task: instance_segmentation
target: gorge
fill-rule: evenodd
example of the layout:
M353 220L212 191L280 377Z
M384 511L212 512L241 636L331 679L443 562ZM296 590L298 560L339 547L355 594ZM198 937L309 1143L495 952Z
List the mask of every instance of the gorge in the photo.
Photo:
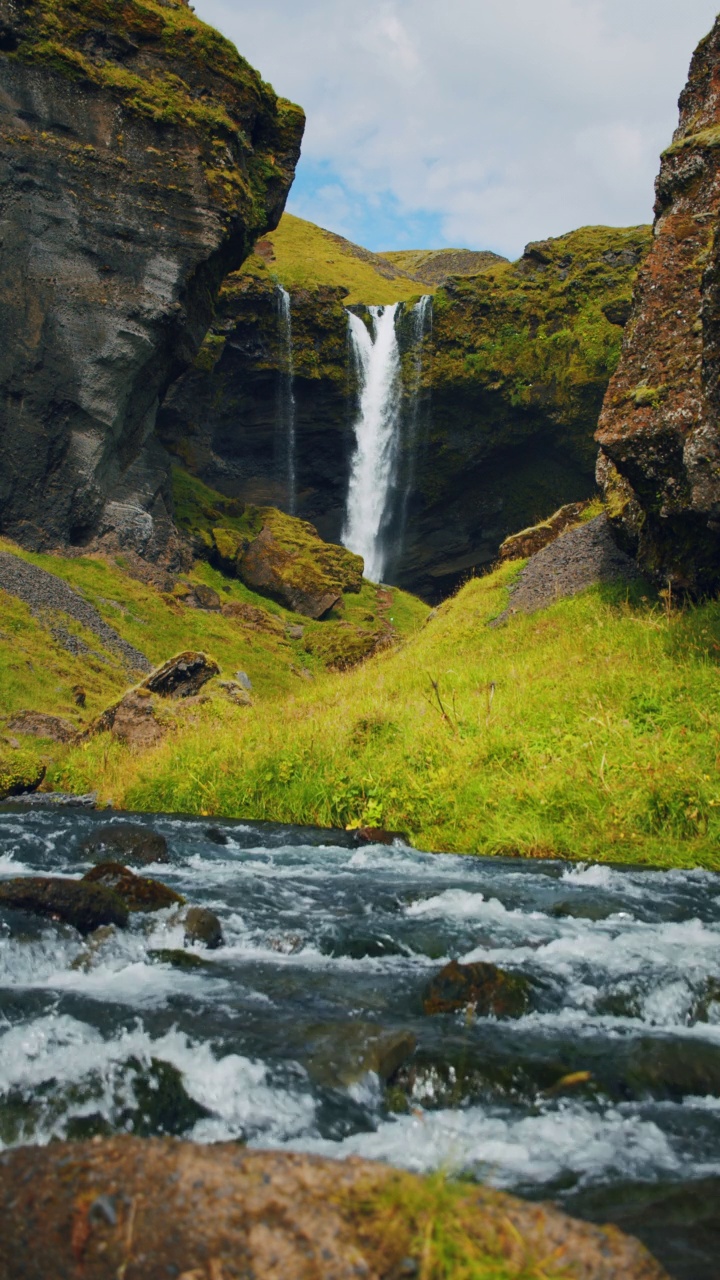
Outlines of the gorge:
M720 1120L720 829L716 373L720 18L694 57L677 135L662 160L654 228L590 226L528 244L518 261L465 249L372 252L285 211L305 119L182 0L0 0L0 749L0 1277L107 1280L165 1273L181 1280L402 1279L717 1280Z

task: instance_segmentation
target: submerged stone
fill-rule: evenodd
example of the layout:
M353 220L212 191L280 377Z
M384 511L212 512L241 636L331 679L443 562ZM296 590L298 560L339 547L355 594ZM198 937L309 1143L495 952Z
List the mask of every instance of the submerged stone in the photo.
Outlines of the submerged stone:
M85 935L104 925L126 926L128 918L128 908L120 896L106 885L57 878L23 877L0 883L0 905L35 915L69 924Z
M492 1015L499 1018L518 1018L528 1010L531 985L528 979L519 974L506 972L495 965L481 962L463 965L454 959L439 972L426 989L423 1000L424 1013L431 1015L455 1011L472 1006L479 1017Z
M344 1022L308 1030L307 1038L310 1049L307 1068L312 1080L329 1087L348 1087L372 1072L387 1081L413 1053L416 1046L416 1037L412 1032L402 1029L388 1029L369 1022Z
M148 950L148 957L152 963L169 965L174 968L181 970L192 970L205 969L206 963L202 958L191 952L181 949L160 948Z
M158 862L170 862L167 841L162 834L136 824L108 824L97 829L82 841L79 849L92 861L118 860L135 865L147 865Z
M81 883L102 885L111 890L123 901L130 912L152 912L185 903L183 897L160 882L149 878L138 876L121 864L114 862L106 862L99 864L86 874Z

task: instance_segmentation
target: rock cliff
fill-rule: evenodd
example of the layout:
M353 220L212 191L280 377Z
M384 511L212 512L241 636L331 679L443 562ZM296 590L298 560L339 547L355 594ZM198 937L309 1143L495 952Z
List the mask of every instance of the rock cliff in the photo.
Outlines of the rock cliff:
M639 280L619 367L608 389L597 435L601 448L598 470L619 535L637 551L643 568L679 587L700 592L717 588L720 581L720 244L717 237L720 209L720 19L693 56L688 84L680 98L680 123L664 156L656 186L656 214L653 246Z
M398 489L404 496L402 543L390 579L435 601L471 571L492 564L505 537L594 492L595 430L603 396L619 356L623 326L630 311L633 282L651 241L649 227L628 229L588 228L528 248L515 265L489 258L480 274L452 277L439 287L415 282L413 296L407 297L408 278L378 281L406 299L397 325L405 365L406 413L418 418L404 438ZM247 501L284 506L286 491L283 426L279 407L288 359L279 305L278 283L290 291L297 456L298 514L312 521L324 537L337 542L342 530L357 389L348 355L346 304L357 306L357 289L374 284L343 264L348 284L318 283L318 275L341 270L340 260L302 263L302 254L321 251L309 234L290 251L276 233L261 250L223 286L216 319L192 369L170 390L157 425L165 446L213 488ZM432 326L427 325L419 368L410 310L422 292L434 292Z
M279 220L298 156L303 124L302 112L279 98L225 39L197 19L185 0L127 0L120 6L104 0L0 0L0 323L4 337L0 365L0 530L29 547L87 545L99 540L151 556L172 553L174 534L168 506L168 458L154 436L157 405L165 390L195 355L211 318L215 296L224 277L240 265L259 236Z

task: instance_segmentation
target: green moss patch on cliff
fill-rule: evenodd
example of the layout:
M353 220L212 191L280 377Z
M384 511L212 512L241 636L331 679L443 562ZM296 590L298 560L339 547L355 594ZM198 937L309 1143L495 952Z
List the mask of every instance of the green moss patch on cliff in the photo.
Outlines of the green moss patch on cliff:
M4 56L22 63L46 68L78 83L100 87L114 93L130 113L161 124L195 130L201 137L206 178L218 201L233 208L240 200L257 202L257 191L278 180L303 123L302 110L277 96L227 39L199 19L184 0L36 0L13 13L12 44ZM263 150L255 154L253 138L257 120L263 115L273 116L274 150L263 137ZM248 161L240 166L227 145L240 146Z

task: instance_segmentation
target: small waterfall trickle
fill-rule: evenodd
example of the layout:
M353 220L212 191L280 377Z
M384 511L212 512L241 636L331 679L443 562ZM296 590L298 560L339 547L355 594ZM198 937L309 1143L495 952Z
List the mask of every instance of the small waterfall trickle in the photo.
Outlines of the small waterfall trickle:
M296 511L296 406L294 392L294 365L291 304L291 296L279 283L276 290L280 346L277 423L276 430L276 471L286 490L286 503L289 514L294 515Z
M344 545L364 558L365 577L374 582L381 582L387 558L382 535L388 516L388 501L394 482L398 448L398 431L401 397L401 363L395 323L399 303L387 307L374 306L369 308L372 325L372 334L360 317L348 311L350 344L360 387L360 403L355 425L355 449L351 463L345 522L342 539Z

